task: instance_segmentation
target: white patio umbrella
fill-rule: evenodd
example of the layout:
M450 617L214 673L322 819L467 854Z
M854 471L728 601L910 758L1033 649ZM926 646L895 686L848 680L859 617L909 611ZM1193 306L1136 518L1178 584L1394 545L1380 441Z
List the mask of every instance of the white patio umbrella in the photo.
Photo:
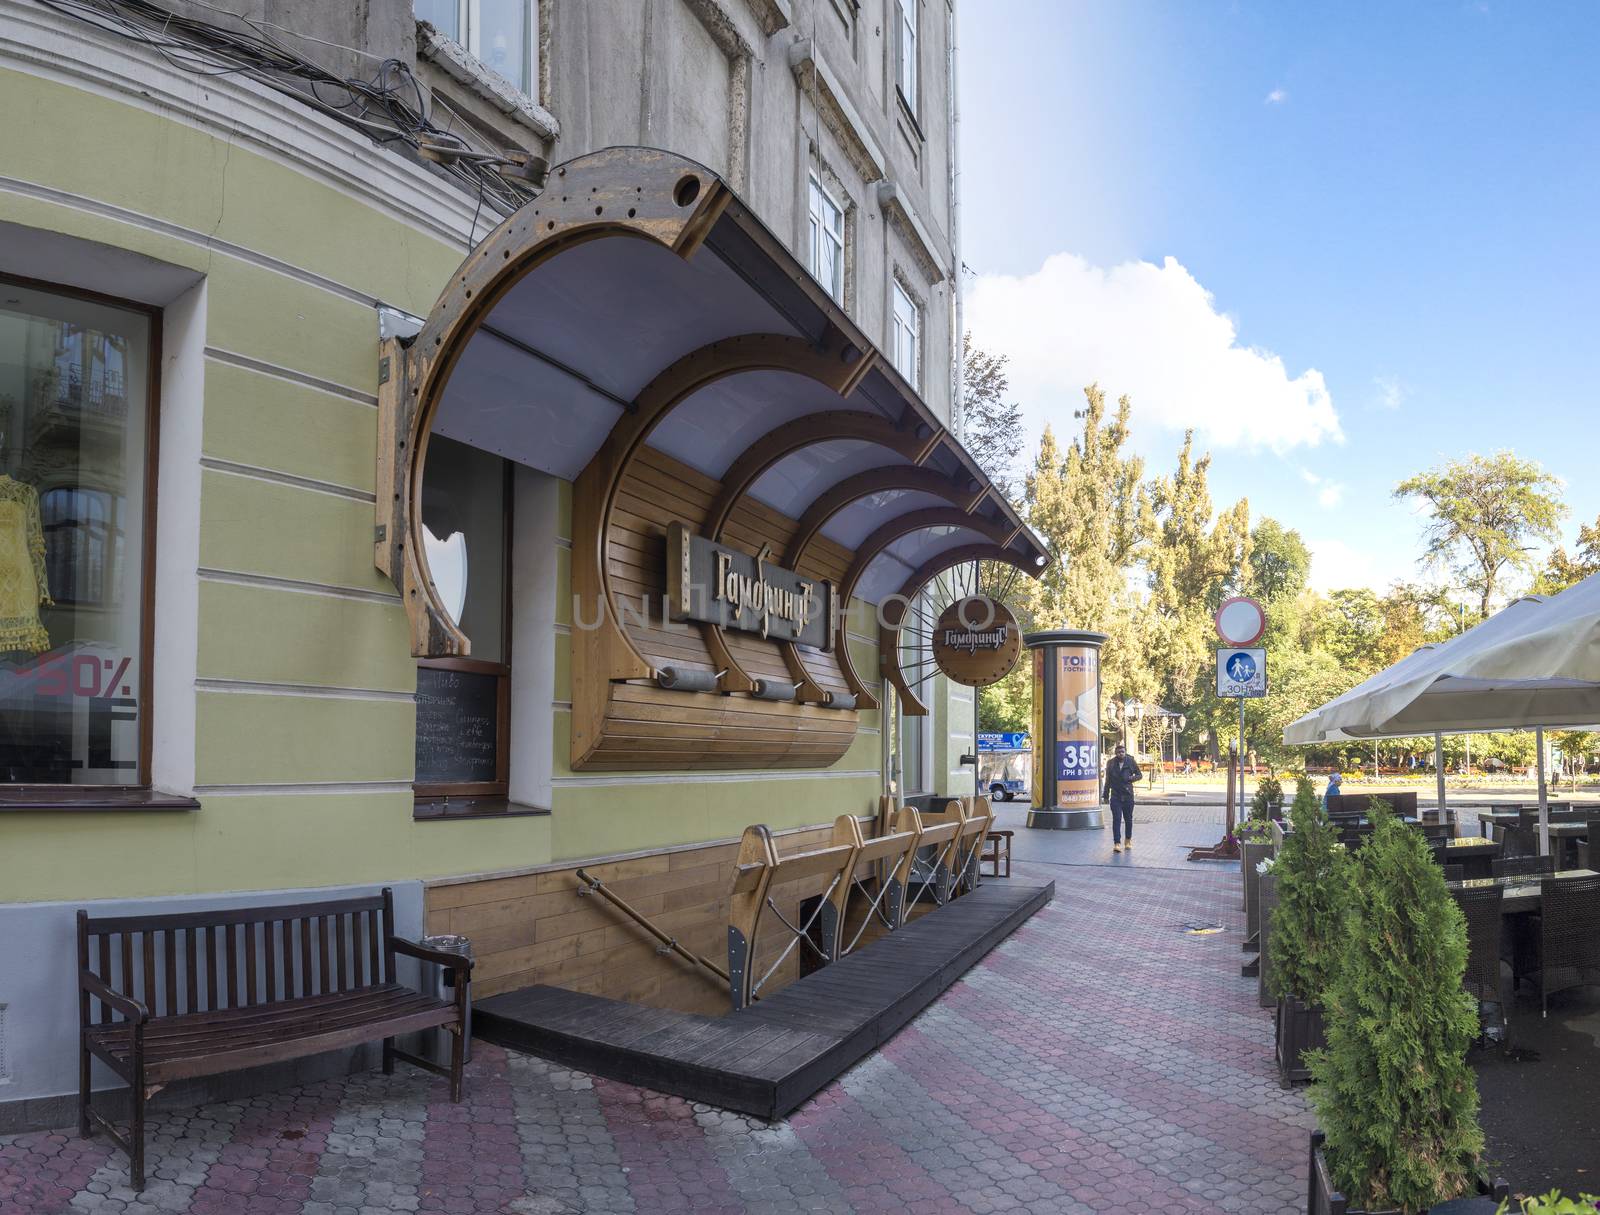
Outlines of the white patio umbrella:
M1448 733L1533 728L1537 734L1541 849L1548 853L1548 820L1543 733L1545 727L1585 728L1600 720L1600 576L1592 577L1547 600L1534 595L1517 601L1474 628L1442 644L1421 649L1296 722L1285 731L1286 742L1316 742L1436 734Z

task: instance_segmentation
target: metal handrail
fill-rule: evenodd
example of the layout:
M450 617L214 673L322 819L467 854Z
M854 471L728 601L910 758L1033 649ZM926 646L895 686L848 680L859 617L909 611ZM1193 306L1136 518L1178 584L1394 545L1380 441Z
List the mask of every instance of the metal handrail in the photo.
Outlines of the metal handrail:
M622 898L606 887L602 881L592 877L580 868L574 873L580 885L579 895L597 894L636 923L659 942L658 954L671 953L712 973L725 984L730 982L729 972L702 956L691 952L679 944L677 940L659 928Z

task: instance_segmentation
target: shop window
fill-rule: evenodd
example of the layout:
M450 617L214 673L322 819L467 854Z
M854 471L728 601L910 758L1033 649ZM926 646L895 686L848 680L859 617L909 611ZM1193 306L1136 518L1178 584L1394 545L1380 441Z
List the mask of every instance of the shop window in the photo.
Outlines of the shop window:
M895 0L897 12L896 82L899 95L914 118L918 112L918 95L919 79L918 68L919 0Z
M0 280L0 780L11 786L143 786L148 779L154 473L148 448L155 410L153 383L159 320L148 310Z
M845 226L843 209L814 174L809 177L809 256L811 272L837 302L844 303Z
M920 307L896 279L893 283L891 356L894 366L914 389L921 391L920 371L922 336L922 316Z
M530 97L535 95L537 76L536 42L537 34L537 0L413 0L416 19L428 22L441 34L462 45L477 59Z
M511 673L509 572L512 514L510 463L490 453L435 435L429 441L422 488L422 517L429 570L443 602L472 644L471 657L418 660L415 790L419 815L438 814L449 799L484 802L508 796L510 679Z

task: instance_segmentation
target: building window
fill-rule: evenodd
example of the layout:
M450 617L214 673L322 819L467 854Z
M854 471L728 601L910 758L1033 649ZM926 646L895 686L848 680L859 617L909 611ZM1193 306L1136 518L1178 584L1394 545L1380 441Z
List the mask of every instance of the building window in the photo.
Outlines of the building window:
M154 475L148 446L155 412L153 381L160 322L153 311L0 281L0 780L13 785L142 786L148 779L153 561Z
M895 0L898 12L897 65L896 79L899 94L914 116L918 113L918 10L919 0Z
M537 0L414 0L415 17L430 24L443 35L461 44L477 59L530 97L535 95L537 80L536 40L537 34Z
M814 174L809 178L809 254L811 272L837 302L844 303L844 212Z
M510 464L500 457L434 434L429 440L422 487L422 517L428 569L445 607L472 643L471 658L418 659L414 790L420 815L437 813L439 802L451 799L505 799L509 788L510 618L510 552L512 525Z
M912 386L920 392L921 329L922 323L921 309L897 280L893 284L891 351L893 365Z

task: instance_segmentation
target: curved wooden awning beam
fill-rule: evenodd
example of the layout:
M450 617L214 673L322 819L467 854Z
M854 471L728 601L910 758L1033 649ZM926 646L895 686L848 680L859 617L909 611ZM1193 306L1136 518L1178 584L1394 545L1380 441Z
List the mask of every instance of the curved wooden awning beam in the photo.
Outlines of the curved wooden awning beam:
M906 680L899 659L899 634L908 606L933 578L946 571L968 562L986 560L1009 564L1030 576L1037 577L1044 567L1012 549L984 543L975 543L948 550L935 556L914 572L898 592L886 598L879 606L879 659L881 672L895 688L902 700L902 711L908 715L918 716L927 714L927 708Z
M871 469L846 478L822 493L807 508L800 518L785 561L787 567L798 569L809 547L832 518L851 504L878 493L894 491L917 491L942 498L964 514L974 513L990 494L986 487L966 477L953 478L935 469L902 465Z
M946 478L927 469L877 469L850 479L823 496L807 514L797 538L801 545L790 553L789 568L797 568L809 542L835 513L851 502L886 489L931 489L955 504L948 508L914 510L892 519L870 534L857 548L855 557L838 589L839 610L847 613L856 588L869 563L894 541L929 527L950 526L967 528L988 536L1001 546L1009 543L1017 533L1014 525L996 522L972 513L970 507L971 491L959 490ZM836 656L842 676L862 707L877 707L878 700L858 674L845 637L841 637ZM789 641L781 646L787 664L793 652L795 662L803 665L799 648Z
M707 516L707 535L719 540L731 514L762 475L788 456L809 446L838 441L857 441L882 447L915 465L920 465L942 440L944 433L924 424L910 426L898 425L876 413L842 409L815 413L785 422L757 439L732 464L722 478L722 487Z
M449 378L469 342L507 292L542 263L574 245L602 237L627 236L656 242L685 258L694 255L733 197L715 174L682 156L648 149L617 148L584 156L553 171L546 191L505 220L477 246L454 275L408 348L391 339L382 351L375 563L399 588L410 619L413 654L420 656L468 656L471 644L443 605L422 547L421 489L429 439Z

